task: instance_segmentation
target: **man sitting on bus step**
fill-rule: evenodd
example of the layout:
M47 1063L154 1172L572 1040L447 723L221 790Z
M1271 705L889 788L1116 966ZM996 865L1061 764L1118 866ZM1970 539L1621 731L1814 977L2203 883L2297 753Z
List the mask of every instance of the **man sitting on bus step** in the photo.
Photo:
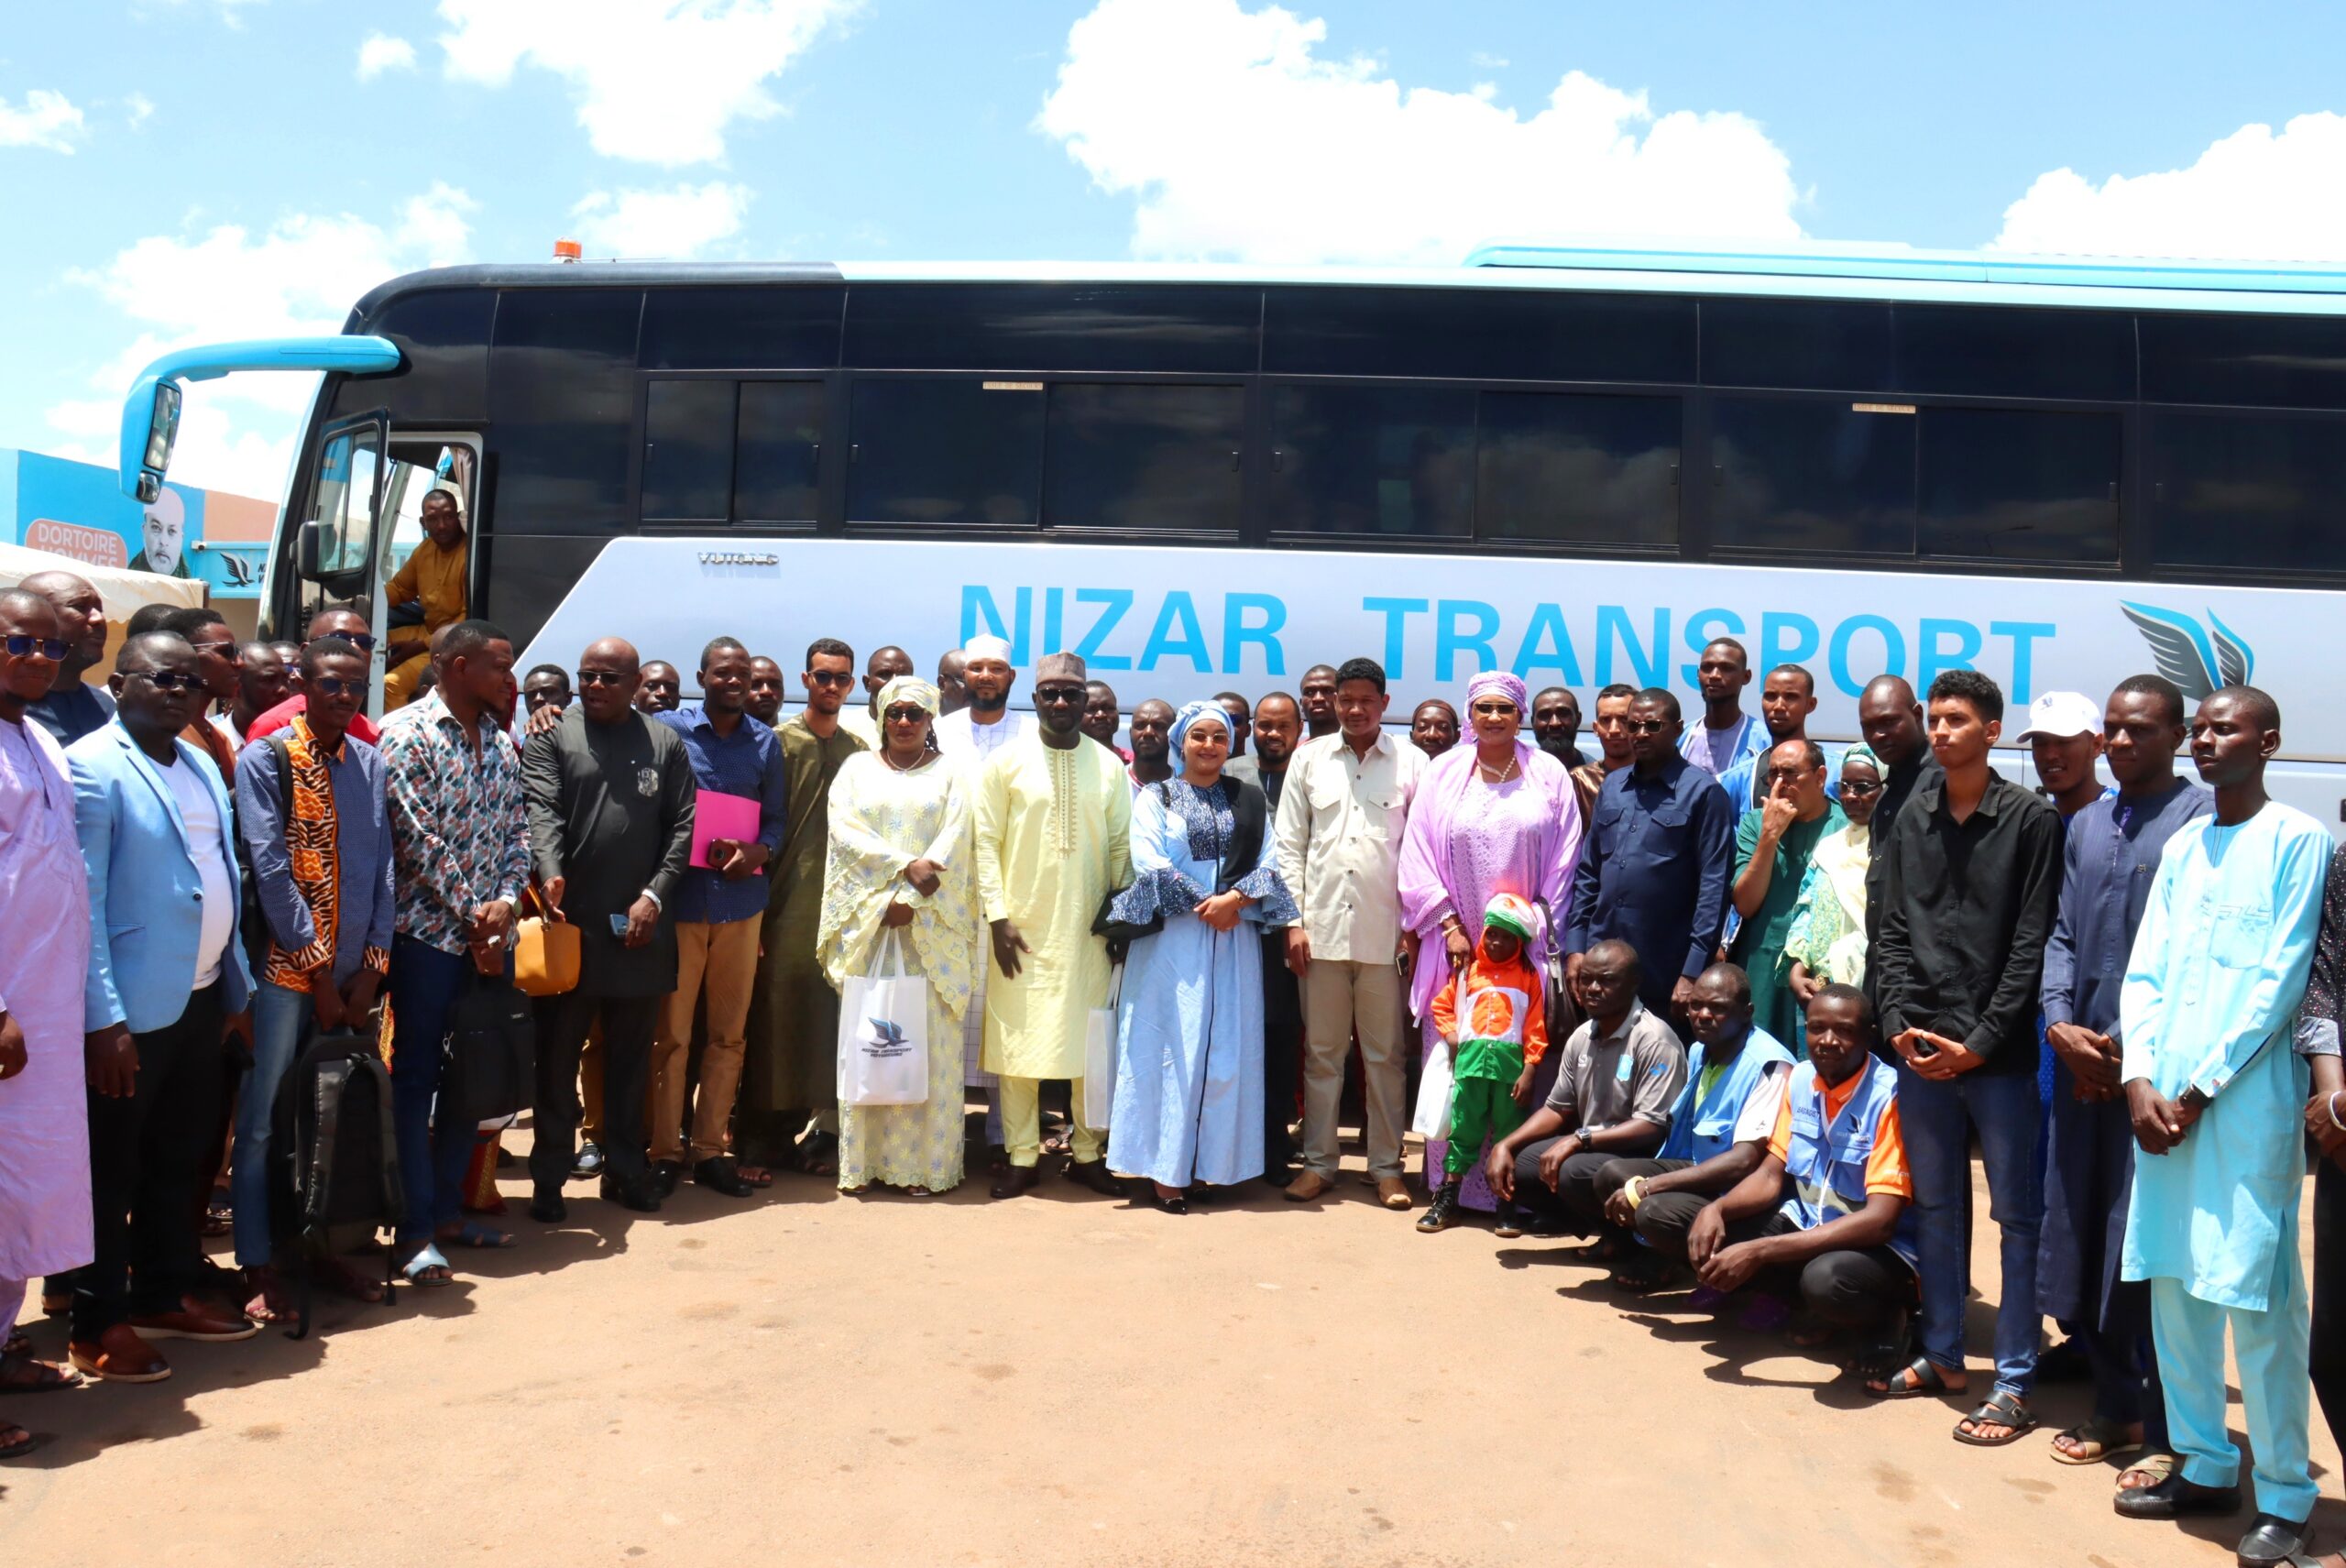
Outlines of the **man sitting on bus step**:
M873 651L866 661L863 683L867 696L865 702L850 702L843 706L839 717L839 727L864 742L866 749L876 751L882 747L876 706L879 694L892 680L915 674L912 658L901 648L890 644Z
M425 535L385 588L385 603L390 607L394 621L387 635L388 666L383 684L385 712L395 710L411 700L424 669L432 634L466 618L468 545L458 499L452 488L435 488L424 496L419 509ZM419 620L403 625L401 612L411 608L418 613Z
M1003 746L1035 731L1033 715L1009 711L1008 701L1016 679L1010 643L1000 638L982 634L970 640L964 649L964 676L970 702L961 711L943 714L933 727L939 752L958 759L972 769Z
M1686 761L1717 778L1743 761L1768 750L1765 727L1740 709L1741 694L1752 679L1745 647L1733 637L1720 637L1704 646L1697 662L1697 685L1705 707L1701 722L1685 729L1679 749Z
M1760 718L1768 738L1765 750L1735 764L1719 777L1738 814L1760 807L1768 793L1765 778L1767 755L1787 740L1806 740L1805 723L1817 707L1814 675L1801 664L1786 663L1770 670L1761 685ZM1826 764L1826 795L1836 802L1839 798L1839 750L1824 748Z
M364 616L352 608L323 609L310 620L303 646L323 637L344 639L370 659L376 642ZM246 735L247 743L265 738L289 727L294 715L306 712L306 698L301 689L301 671L298 663L287 665L292 695L255 719ZM379 742L380 731L362 710L352 718L345 733L373 747Z

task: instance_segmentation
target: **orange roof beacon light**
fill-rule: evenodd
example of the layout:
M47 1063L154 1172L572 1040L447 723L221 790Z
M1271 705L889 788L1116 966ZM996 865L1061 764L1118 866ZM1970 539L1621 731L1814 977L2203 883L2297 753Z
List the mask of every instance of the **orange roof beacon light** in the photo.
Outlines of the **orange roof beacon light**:
M555 240L554 247L554 258L555 261L565 263L579 262L582 258L583 251L580 241L565 237Z

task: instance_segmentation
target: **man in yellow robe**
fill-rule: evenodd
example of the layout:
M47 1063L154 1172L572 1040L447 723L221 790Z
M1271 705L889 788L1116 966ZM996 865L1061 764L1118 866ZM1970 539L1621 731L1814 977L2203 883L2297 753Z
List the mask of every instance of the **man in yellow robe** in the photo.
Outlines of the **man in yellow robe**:
M1122 1190L1104 1164L1105 1130L1082 1125L1087 1014L1106 1003L1111 970L1105 939L1091 933L1106 897L1130 882L1130 785L1113 751L1088 742L1080 727L1086 697L1084 663L1075 655L1055 652L1038 662L1034 689L1037 730L1000 748L981 765L975 792L976 874L995 969L985 993L983 1066L998 1075L1008 1168L991 1190L995 1198L1015 1197L1036 1185L1040 1142L1038 1091L1042 1079L1070 1079L1072 1179L1111 1196Z
M421 624L395 625L388 633L388 669L384 681L384 708L387 713L408 703L429 663L427 653L433 633L466 617L467 537L455 495L449 489L434 488L421 502L422 523L426 534L385 589L385 604L394 608L411 603L420 604L423 618Z

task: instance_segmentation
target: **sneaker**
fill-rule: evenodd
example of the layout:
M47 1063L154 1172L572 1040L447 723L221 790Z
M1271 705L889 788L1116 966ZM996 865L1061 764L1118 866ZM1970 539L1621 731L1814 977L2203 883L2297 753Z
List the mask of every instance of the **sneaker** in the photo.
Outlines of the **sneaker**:
M570 1173L570 1179L575 1180L594 1179L601 1176L604 1168L604 1157L597 1144L590 1141L583 1143Z
M1463 1182L1459 1179L1450 1179L1437 1191L1428 1211L1416 1223L1416 1229L1422 1233L1432 1234L1445 1229L1454 1223Z
M1494 1234L1500 1239L1514 1239L1523 1235L1523 1229L1518 1213L1511 1201L1497 1202L1495 1215Z

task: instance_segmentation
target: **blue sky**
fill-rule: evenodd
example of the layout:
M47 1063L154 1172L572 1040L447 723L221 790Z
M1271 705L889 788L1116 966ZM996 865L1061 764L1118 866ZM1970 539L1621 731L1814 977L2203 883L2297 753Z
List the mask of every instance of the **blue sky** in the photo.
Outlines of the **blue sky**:
M596 254L721 258L1449 259L1494 235L1891 240L1920 246L2346 259L2346 8L2333 5L1793 5L1351 0L1277 8L1249 0L426 0L339 7L315 0L80 0L16 19L0 43L0 191L15 221L0 258L0 444L107 458L118 392L138 362L175 342L335 325L353 297L387 275L439 260L542 258L566 234ZM196 389L176 477L275 496L305 389L249 379Z

